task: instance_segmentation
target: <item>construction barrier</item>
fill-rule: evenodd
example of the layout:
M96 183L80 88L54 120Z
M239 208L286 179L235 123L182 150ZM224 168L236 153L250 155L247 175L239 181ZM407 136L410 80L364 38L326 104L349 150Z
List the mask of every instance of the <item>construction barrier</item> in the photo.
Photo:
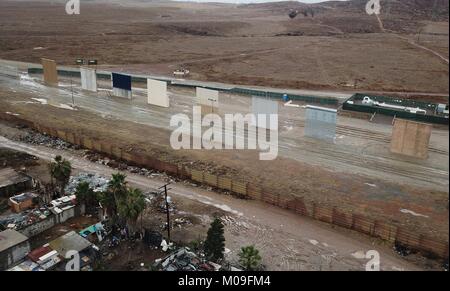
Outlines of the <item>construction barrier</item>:
M409 107L425 109L429 112L435 112L436 108L438 104L405 99L371 95L357 93L348 99L343 103L342 110L351 111L374 114L375 113L394 117L422 122L447 125L449 124L449 119L442 115L418 114L394 108L389 108L377 106L369 106L365 104L359 104L355 101L360 101L366 96L381 103L385 102L391 104L399 106L409 106Z
M234 180L228 177L194 169L190 169L184 166L161 161L145 153L137 153L130 150L126 151L110 143L92 139L74 132L50 128L25 120L19 116L0 112L0 119L21 124L51 136L57 137L85 148L91 149L138 166L146 167L182 177L223 190L230 191L238 196L261 201L269 204L288 209L300 215L310 217L331 224L350 229L375 237L379 238L391 243L396 243L441 259L448 259L448 240L439 240L424 234L378 220L371 219L365 216L340 209L335 206L321 204L316 201L283 193L279 193L274 189L264 189L255 184L240 180Z

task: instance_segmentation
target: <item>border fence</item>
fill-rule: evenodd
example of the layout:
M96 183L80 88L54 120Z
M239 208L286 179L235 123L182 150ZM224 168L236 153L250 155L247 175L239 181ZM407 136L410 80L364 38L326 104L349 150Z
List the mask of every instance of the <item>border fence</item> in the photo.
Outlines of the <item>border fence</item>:
M205 171L190 168L185 166L162 161L148 154L130 151L114 145L109 141L89 137L75 132L47 127L16 116L0 112L0 119L21 124L45 134L55 137L90 150L98 152L119 160L125 161L129 164L165 172L169 174L210 186L214 188L229 191L241 198L257 200L292 211L300 215L305 216L324 222L349 229L375 237L380 238L390 243L396 243L429 256L437 257L441 259L448 259L448 240L439 240L417 231L412 231L404 227L400 227L383 221L370 218L363 215L344 210L336 206L325 205L306 197L301 197L280 192L280 190L263 188L256 184L243 180L236 180L224 175L218 175Z

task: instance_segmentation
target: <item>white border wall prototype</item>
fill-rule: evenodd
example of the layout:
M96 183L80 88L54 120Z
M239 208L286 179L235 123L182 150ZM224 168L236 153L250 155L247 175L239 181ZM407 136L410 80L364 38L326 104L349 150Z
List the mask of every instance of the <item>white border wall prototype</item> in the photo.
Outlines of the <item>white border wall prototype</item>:
M148 104L164 107L168 108L170 105L169 98L167 92L167 83L164 81L160 81L152 79L147 79L148 100Z
M205 106L207 106L215 108L219 108L219 92L215 90L208 89L200 87L196 87L196 103Z
M80 67L81 81L82 89L94 92L97 92L97 81L96 70L94 69L84 67Z

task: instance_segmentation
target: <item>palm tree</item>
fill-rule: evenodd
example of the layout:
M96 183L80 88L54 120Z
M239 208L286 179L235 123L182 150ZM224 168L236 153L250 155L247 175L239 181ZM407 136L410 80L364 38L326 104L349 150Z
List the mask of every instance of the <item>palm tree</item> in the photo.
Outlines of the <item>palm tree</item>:
M98 204L98 199L96 194L87 182L82 182L77 185L77 187L75 193L76 197L79 202L84 203L87 209L90 209L97 206Z
M256 270L260 267L261 257L258 250L252 245L251 246L243 247L238 255L240 264L248 271Z
M130 233L134 233L136 223L140 214L144 211L146 204L145 197L140 189L129 188L124 199L120 199L117 208L119 216L120 217L126 220Z
M118 210L118 206L122 200L126 197L127 193L127 188L126 175L121 173L112 174L112 179L109 181L107 189L105 192L100 193L99 198L100 202L107 212L108 216L115 220L117 219Z
M101 204L102 208L106 209L106 212L109 218L110 217L114 221L117 215L117 210L116 199L115 201L114 196L111 192L107 191L104 191L106 192L101 192L98 196L100 204Z
M71 163L68 161L64 159L59 155L57 155L54 160L54 161L49 165L52 182L53 185L53 180L54 178L56 182L59 187L59 190L60 196L64 196L66 186L69 181L72 169L71 167Z
M121 173L115 173L117 174L112 174L112 178L109 182L108 185L108 189L107 191L111 193L113 195L116 202L125 197L127 193L127 188L126 175Z

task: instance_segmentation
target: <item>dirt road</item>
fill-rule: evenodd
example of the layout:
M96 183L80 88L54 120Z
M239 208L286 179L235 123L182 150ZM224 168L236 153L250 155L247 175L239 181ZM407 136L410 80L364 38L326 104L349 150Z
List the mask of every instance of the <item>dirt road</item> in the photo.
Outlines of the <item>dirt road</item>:
M263 263L271 270L364 270L367 260L363 255L369 250L375 249L380 253L381 261L381 269L386 270L420 270L421 268L399 257L389 248L364 236L343 230L333 229L327 225L306 218L300 217L285 210L255 201L240 200L229 196L222 195L178 182L171 185L170 195L177 199L187 199L218 208L228 214L224 218L226 229L227 248L231 250L231 258L236 260L236 254L242 245L254 244L260 249L264 259ZM61 155L70 161L73 167L78 170L108 176L112 174L114 170L105 166L87 161L72 152L14 142L0 136L0 146L22 151L48 161L53 159L55 155ZM130 173L126 173L131 185L147 190L153 190L165 183L157 178L152 179Z

